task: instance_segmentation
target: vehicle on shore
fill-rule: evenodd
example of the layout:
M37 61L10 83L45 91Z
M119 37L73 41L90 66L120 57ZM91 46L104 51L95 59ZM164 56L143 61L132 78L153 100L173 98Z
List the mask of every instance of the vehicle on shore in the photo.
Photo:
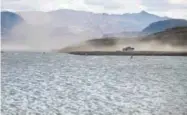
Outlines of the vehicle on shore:
M134 48L129 46L122 49L123 53L125 51L134 51L136 49Z

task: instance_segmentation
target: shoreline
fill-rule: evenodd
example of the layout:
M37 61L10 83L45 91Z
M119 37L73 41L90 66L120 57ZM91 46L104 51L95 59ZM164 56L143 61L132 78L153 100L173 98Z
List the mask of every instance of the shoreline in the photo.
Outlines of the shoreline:
M93 55L98 56L102 56L106 55L111 56L187 56L187 51L174 52L168 51L128 51L124 52L120 51L74 51L72 52L66 52L69 54L77 55L92 56L90 55L95 56Z

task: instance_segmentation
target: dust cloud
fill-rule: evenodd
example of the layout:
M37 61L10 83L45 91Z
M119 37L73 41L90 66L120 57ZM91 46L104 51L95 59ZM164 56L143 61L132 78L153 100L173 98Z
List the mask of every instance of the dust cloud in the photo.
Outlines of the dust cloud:
M53 51L66 47L70 45L76 44L82 41L84 41L91 38L89 35L85 34L75 34L72 32L67 29L69 28L63 27L58 27L58 25L54 25L50 24L52 23L51 17L47 16L47 15L39 17L40 14L38 14L38 17L33 17L29 15L24 15L30 13L26 13L21 16L24 18L25 22L14 27L9 35L5 37L2 37L1 42L1 50L20 51L31 51L38 52L43 51L48 52Z
M174 45L160 43L159 41L152 41L154 40L147 42L143 42L138 40L138 39L133 40L129 40L123 39L125 40L120 40L116 39L116 43L112 45L108 46L104 45L102 46L96 46L88 42L83 42L79 44L72 46L64 48L61 49L60 52L64 52L79 51L122 51L122 49L129 46L135 48L135 51L172 51L174 52L187 51L187 47L183 46L172 46Z

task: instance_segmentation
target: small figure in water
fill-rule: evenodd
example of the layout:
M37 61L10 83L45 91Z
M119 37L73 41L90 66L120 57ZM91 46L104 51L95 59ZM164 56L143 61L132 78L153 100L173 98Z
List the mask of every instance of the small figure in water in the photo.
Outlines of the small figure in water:
M133 57L133 56L132 54L130 59L134 58Z

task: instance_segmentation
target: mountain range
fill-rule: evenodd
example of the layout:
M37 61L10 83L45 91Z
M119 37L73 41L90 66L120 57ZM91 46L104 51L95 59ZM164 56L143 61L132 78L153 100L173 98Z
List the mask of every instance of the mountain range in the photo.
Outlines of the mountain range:
M138 13L114 14L109 14L103 13L98 14L90 12L80 11L69 10L65 9L60 9L62 10L58 10L49 12L18 12L27 22L31 24L42 25L47 25L54 28L58 27L65 28L72 33L77 33L81 32L88 33L92 35L100 35L100 36L104 34L121 32L126 31L140 31L146 27L151 23L163 20L170 19L167 17L160 17L149 13L144 11L142 11Z
M32 12L15 12L18 14L14 14L21 17L28 23L28 24L38 26L45 26L52 29L53 30L59 30L59 28L66 31L65 33L75 34L80 33L82 32L83 34L87 33L88 34L92 37L97 36L101 36L104 34L121 32L126 31L139 31L141 30L151 23L154 22L167 19L169 18L165 17L160 17L152 14L146 13L148 12L143 11L139 13L131 13L133 14L128 13L119 15L115 14L98 14L90 12L80 11L69 10L65 9L60 9L62 10L59 10L48 12L30 11ZM4 14L8 14L10 12L1 12ZM54 34L58 32L54 31ZM10 20L12 19L8 19L6 20Z
M23 20L28 24L33 26L31 27L35 27L38 29L49 28L48 33L46 34L64 37L63 35L68 35L73 37L74 36L83 35L86 37L97 37L102 36L106 34L117 33L127 31L140 31L146 27L150 24L154 22L170 19L167 17L160 17L149 13L144 11L142 11L138 13L114 14L108 14L104 13L102 14L98 14L90 12L81 11L77 11L65 9L61 9L61 10L52 11L48 12L33 11L23 12L17 12L15 13L6 11L2 12L1 11L2 16L2 20L1 22L3 26L6 30L10 30L16 23L17 25L17 21L23 21ZM11 24L11 28L6 25L8 21L10 27ZM13 16L11 18L11 15L15 15Z

